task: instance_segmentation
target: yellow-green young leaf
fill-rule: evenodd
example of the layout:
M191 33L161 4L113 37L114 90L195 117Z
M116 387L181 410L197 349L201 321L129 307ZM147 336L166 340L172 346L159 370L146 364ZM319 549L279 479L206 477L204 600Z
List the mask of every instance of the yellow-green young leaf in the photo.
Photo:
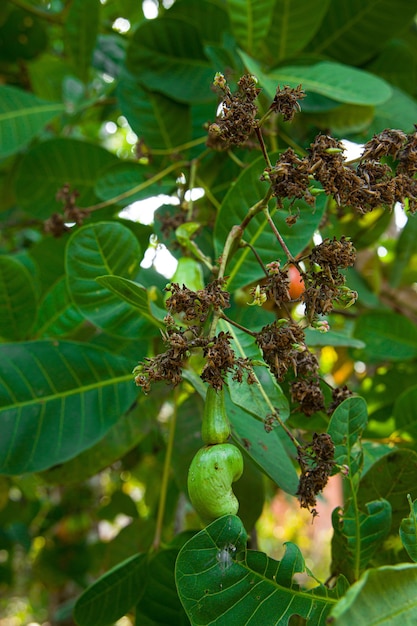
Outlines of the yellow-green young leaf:
M31 330L36 318L37 298L32 279L28 270L21 262L11 257L0 256L0 337L7 340L20 340L29 338Z
M48 102L22 90L14 87L2 85L0 89L0 157L3 158L12 154L26 145L55 117L65 109L62 103Z
M131 362L95 347L74 342L46 340L15 344L5 344L0 347L0 454L0 473L12 475L43 470L74 457L100 440L132 403L136 395L131 373Z
M401 540L411 559L415 562L417 562L417 500L412 501L410 496L408 493L407 497L410 507L410 512L409 516L401 521L400 529L399 533L400 533Z

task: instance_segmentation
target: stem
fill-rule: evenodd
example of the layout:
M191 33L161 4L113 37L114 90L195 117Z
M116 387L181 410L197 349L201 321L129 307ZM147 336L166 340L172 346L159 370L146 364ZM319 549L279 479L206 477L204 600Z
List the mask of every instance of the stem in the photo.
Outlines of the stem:
M267 205L263 210L264 213L268 222L278 241L287 257L289 262L294 263L295 259L289 250L286 244L278 230L275 225L271 217Z
M261 149L263 155L266 162L268 168L272 170L272 164L271 164L263 138L261 130L258 125L255 128L255 132L257 136Z
M203 144L207 139L207 135L204 136L168 149L152 149L150 154L160 156L171 155L188 149Z
M251 250L258 262L266 276L267 278L269 275L267 269L266 269L260 256L256 249L249 242L243 241L242 240L242 245L243 247L247 247Z
M189 187L190 195L190 199L188 204L187 217L187 221L192 221L193 207L192 191L195 185L196 172L197 166L196 160L191 161L190 174Z
M50 13L29 4L28 4L22 0L10 0L11 3L20 8L35 16L54 24L63 24L64 20L61 13Z
M227 316L221 311L218 318L222 319L232 325L246 333L254 337L256 337L256 333L243 326L231 319Z
M166 453L164 463L163 473L160 492L156 526L153 542L153 549L158 550L160 546L163 527L163 523L165 511L168 485L171 466L171 461L175 435L177 416L178 389L174 390L174 396L173 411L169 428L169 435Z
M188 162L185 161L180 161L169 166L148 180L110 199L85 208L87 210L91 212L97 210L101 209L128 198L140 191L145 189L166 176L168 174L180 168Z

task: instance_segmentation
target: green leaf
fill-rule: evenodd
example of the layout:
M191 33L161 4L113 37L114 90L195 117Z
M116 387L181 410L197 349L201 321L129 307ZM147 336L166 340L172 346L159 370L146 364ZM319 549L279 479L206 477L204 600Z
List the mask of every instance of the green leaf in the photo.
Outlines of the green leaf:
M365 572L361 579L350 588L345 595L332 610L330 619L333 626L350 626L354 624L370 626L377 626L384 624L391 626L401 626L414 624L417 620L417 602L415 593L417 582L417 565L409 564L401 564L393 566L387 566L369 570Z
M133 281L117 276L108 275L110 276L100 276L96 278L97 282L121 298L140 311L141 317L145 319L152 324L159 328L165 327L162 321L167 312L160 309L161 313L158 318L154 316L155 307L151 308L150 292L145 287Z
M159 181L153 182L149 178L149 169L141 165L130 162L119 162L104 171L98 179L95 188L95 192L100 199L105 200L112 200L116 204L122 206L160 194L169 194L175 187L175 177L163 176L158 175Z
M80 626L108 626L122 617L131 609L141 596L145 584L146 554L139 554L131 557L117 565L91 585L78 599L74 608L73 615L76 623Z
M71 58L73 70L76 74L83 82L87 82L91 65L93 51L96 43L99 21L100 4L99 0L74 0L71 4L67 15L64 22L64 39L67 52Z
M192 624L261 624L265 626L287 626L292 615L304 617L308 625L324 626L328 612L343 592L342 583L331 590L320 584L307 591L301 589L293 579L294 574L302 572L309 574L299 549L293 544L287 542L285 555L279 563L263 553L246 549L247 534L240 519L234 516L225 516L215 521L188 541L178 555L176 567L176 582L180 598Z
M417 354L417 328L409 319L404 316L394 312L388 311L371 311L361 315L357 322L354 334L356 338L363 341L367 346L359 353L365 361L380 361L386 359L392 361L401 361L414 358Z
M396 533L403 517L405 517L409 511L406 494L415 492L416 484L415 478L417 469L417 453L411 450L404 449L395 451L383 457L372 466L360 482L358 493L358 506L363 509L367 502L383 498L390 501L392 508L392 529Z
M358 509L352 499L343 511L335 509L332 515L332 521L335 534L337 536L336 541L332 540L332 548L336 545L343 547L335 553L332 549L332 572L343 572L347 577L357 581L360 574L366 567L389 533L391 526L391 504L386 500L378 500L366 504L366 512Z
M417 441L417 386L409 387L395 399L393 414L395 421L396 431L403 436L405 436L412 439L412 441Z
M178 553L178 549L171 548L159 551L148 562L146 573L146 589L136 607L136 624L143 626L160 626L174 624L186 626L189 622L178 596L175 584L175 578L174 573L176 560Z
M128 70L134 74L142 86L148 90L158 92L174 100L185 103L199 103L215 99L211 87L215 71L207 59L197 30L190 25L180 20L164 18L143 23L136 31L127 50L126 66Z
M305 91L320 94L338 102L367 106L381 104L387 101L392 92L388 84L382 79L365 71L335 62L325 61L309 66L287 66L277 68L267 74L263 73L258 63L245 54L241 53L242 58L249 71L256 76L270 99L274 97L278 85L288 85L296 88L300 83Z
M143 323L135 308L125 302L121 302L119 297L110 293L107 287L99 285L95 278L104 274L131 278L138 272L141 255L140 246L131 231L122 225L114 222L100 222L85 226L75 231L67 243L66 262L67 284L73 300L82 314L95 325L110 333L125 337L138 337L140 327Z
M330 435L335 446L335 462L339 465L348 465L350 474L353 476L359 470L362 458L361 452L355 447L359 440L367 424L367 407L363 398L357 397L350 397L343 401L335 410L330 421L327 432Z
M417 220L411 215L409 215L407 221L398 238L395 248L395 255L392 263L390 267L390 285L395 288L400 285L403 273L409 263L412 256L415 252L415 243L417 236Z
M42 131L46 124L64 110L63 103L48 102L17 88L5 85L0 85L0 159L16 152L25 146Z
M145 89L138 78L133 74L124 70L120 77L116 93L121 112L127 119L134 132L141 138L150 149L165 149L169 150L181 145L191 138L191 121L189 107L161 94Z
M259 43L264 39L268 32L271 25L275 0L227 0L227 7L232 28L232 31L238 43L244 50L250 54L254 54L259 47Z
M242 172L233 186L229 190L222 203L217 218L214 231L214 240L216 257L220 255L229 232L233 226L240 224L247 215L249 209L258 202L267 193L267 185L259 180L264 168L263 158L258 158ZM288 214L285 208L278 210L271 205L270 213L281 235L294 256L301 252L310 241L320 221L324 211L325 198L321 197L317 201L315 210L301 199L295 202L292 210L295 214L300 210L300 217L295 226L289 227L285 221ZM262 260L266 264L276 259L287 260L285 256L269 226L266 218L262 212L254 217L250 222L243 235L244 240L255 247ZM264 276L258 261L248 246L242 250L237 251L227 266L228 288L232 291L249 284ZM288 207L288 203L284 203L284 207Z
M303 49L317 31L328 8L331 0L299 0L295 3L290 0L275 0L273 12L267 35L258 43L262 51L262 57L270 65L274 66L284 59Z
M72 191L78 191L77 205L83 207L96 203L98 199L94 192L96 181L101 170L117 161L117 157L98 146L74 139L60 138L39 143L27 153L22 160L17 173L15 185L16 194L19 204L32 215L41 219L45 219L55 212L61 212L63 204L56 200L56 194L65 184L69 183Z
M404 29L412 20L417 10L417 2L413 0L398 0L394 3L389 0L340 0L336 3L331 1L326 15L314 39L309 47L315 54L326 55L341 61L348 59L352 65L360 65L375 55L378 50L382 49L386 42Z
M305 341L308 346L327 346L344 347L361 348L365 347L365 343L343 332L330 330L329 332L323 333L317 330L308 327L305 331Z
M65 485L79 483L96 474L119 460L128 452L138 445L148 433L158 414L165 397L164 393L143 395L138 396L137 403L121 416L100 441L68 461L58 466L42 472L42 479L51 484Z
M199 32L200 37L203 42L209 44L219 44L222 42L224 33L230 31L230 25L227 13L224 6L224 3L220 4L215 0L185 0L177 0L165 15L170 18L174 18L185 22L190 25Z
M0 473L13 474L39 471L68 460L99 441L126 410L134 400L136 393L132 380L130 362L88 345L71 342L45 340L18 344L6 344L1 347L0 372L0 424L2 435L0 442Z
M399 532L401 540L411 559L415 562L417 562L417 500L412 501L411 497L408 493L407 497L410 507L410 515L406 518L402 519Z
M259 468L287 493L295 494L298 486L298 478L290 454L295 456L296 452L287 436L278 425L275 429L270 432L265 431L264 421L275 409L284 423L289 416L288 400L268 369L264 367L256 367L254 372L257 383L252 385L236 382L230 374L228 378L228 386L230 397L226 398L228 416L232 426L232 436L239 445L251 458ZM238 357L262 360L261 353L251 336L222 321L220 327L232 335L231 345Z
M387 128L393 128L400 129L406 132L413 132L415 120L417 119L417 101L406 93L397 88L392 88L392 96L385 102L381 105L375 108L374 120L369 126L366 138L370 138L375 134L381 132ZM364 141L362 136L361 141Z
M58 337L63 337L72 335L77 328L83 323L84 319L72 302L68 292L66 278L62 276L50 289L39 304L37 321L35 326L34 333L37 338Z
M27 339L30 335L31 330L36 319L37 297L32 279L29 272L23 264L11 256L0 256L0 336L7 340L18 340Z

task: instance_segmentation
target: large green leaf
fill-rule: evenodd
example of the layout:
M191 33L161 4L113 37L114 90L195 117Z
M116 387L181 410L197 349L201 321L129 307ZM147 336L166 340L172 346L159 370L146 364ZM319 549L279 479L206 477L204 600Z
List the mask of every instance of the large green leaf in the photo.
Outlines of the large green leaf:
M254 372L257 383L251 385L234 381L231 374L228 378L228 387L230 395L226 400L227 404L227 411L232 427L232 435L236 442L242 447L255 463L265 473L279 486L288 493L295 494L298 486L298 478L290 454L295 456L296 452L289 439L278 425L272 432L266 432L265 427L265 419L276 410L284 423L289 418L289 408L288 401L282 390L268 369L264 367L256 367ZM232 338L231 344L237 357L261 360L261 353L251 336L222 321L220 327L231 334Z
M414 128L414 124L417 117L417 101L409 95L397 88L392 87L392 96L385 102L375 108L374 120L368 128L366 135L361 135L358 139L362 142L387 128L403 129L406 132L412 132Z
M378 500L366 504L366 511L358 510L353 500L350 500L349 504L342 512L337 509L333 512L332 519L333 526L336 537L332 540L332 572L343 573L347 578L358 579L360 574L370 562L375 553L388 535L391 527L391 504L386 500Z
M185 626L190 623L179 599L175 583L175 565L178 552L178 548L173 548L160 551L148 560L146 575L146 589L136 607L135 613L137 626L158 626L171 625Z
M415 562L417 562L417 500L412 501L411 497L408 493L408 499L410 507L410 515L406 518L402 519L399 532L401 540L411 559Z
M76 308L72 301L68 292L66 278L62 276L50 289L39 304L37 320L34 333L37 338L58 337L63 337L71 335L84 321L83 317Z
M348 465L349 469L350 475L354 475L359 470L362 459L361 451L355 445L360 439L361 435L367 424L367 407L363 398L357 397L351 397L343 401L336 409L333 414L328 427L328 434L330 435L335 446L335 453L334 457L337 464L342 465Z
M140 395L135 405L119 418L102 439L88 449L66 462L50 469L42 473L42 479L51 484L70 484L79 483L96 474L117 461L136 446L148 433L156 418L159 413L162 403L165 399L165 394L158 390L160 394Z
M45 340L18 344L6 344L1 347L0 369L0 395L1 399L0 420L2 436L0 440L0 473L11 474L39 471L68 460L99 441L126 410L134 400L136 393L130 372L131 364L123 359L88 345L71 342Z
M125 615L139 599L144 590L146 566L146 554L141 554L130 557L116 566L100 578L79 597L75 605L73 613L76 624L80 626L107 626Z
M94 324L110 333L125 337L138 337L143 320L136 309L113 294L104 286L99 285L95 278L104 274L131 278L137 273L141 257L140 247L136 239L130 230L120 224L112 222L99 222L78 229L71 237L67 244L66 260L67 284L73 300L82 314Z
M264 168L264 160L260 158L255 161L242 172L234 185L230 188L221 205L217 218L214 231L214 241L216 255L220 255L229 232L233 227L241 223L246 216L250 208L262 199L267 190L267 185L259 180ZM321 219L324 210L325 198L321 196L317 201L317 205L314 209L302 200L295 201L293 212L300 211L300 217L294 227L289 227L285 220L289 213L284 209L271 208L270 212L279 231L291 252L294 256L301 252L310 241ZM260 213L251 220L243 235L245 241L256 247L257 252L265 264L277 259L287 260L263 213ZM229 289L234 290L247 285L261 278L264 274L256 258L248 247L237 252L227 266L226 273L229 277L228 282Z
M162 94L146 90L135 74L128 72L124 70L119 80L117 91L117 97L121 111L136 134L144 140L149 149L172 149L188 141L191 136L191 123L189 107Z
M412 256L415 252L415 245L417 234L417 220L410 215L396 242L395 253L390 269L390 285L395 288L401 284L402 277L404 270L406 270ZM416 113L417 111L417 102L416 104Z
M275 0L227 0L227 7L232 28L232 31L238 43L244 50L250 54L254 54L259 47L259 43L264 39L270 29L273 15Z
M19 340L28 338L36 318L37 297L32 279L29 272L23 264L15 258L8 256L0 256L0 336L7 340Z
M0 85L0 158L3 158L17 151L29 143L44 128L46 124L63 111L64 107L62 103L48 102L22 90L11 86Z
M85 82L87 82L91 65L93 52L96 42L99 22L100 0L73 0L70 6L68 13L64 22L64 40L66 45L66 49L72 62L72 68L74 73Z
M364 573L363 577L348 590L346 594L331 611L330 623L334 626L352 626L352 624L371 626L402 626L415 624L417 620L417 599L416 595L417 577L417 565L411 564L400 564L393 566L387 566L369 570Z
M272 66L289 57L304 47L313 37L320 25L330 3L330 0L299 0L295 3L291 0L276 0L274 4L273 13L267 34L262 40L257 42L262 51L262 57Z
M395 420L396 430L401 434L415 441L417 440L417 386L409 387L395 399L393 413Z
M160 309L159 310L155 307L151 308L150 292L143 286L133 281L117 276L110 276L100 276L95 279L99 284L118 296L123 300L138 309L142 317L158 328L164 327L163 320L166 314L166 310ZM154 314L156 309L160 313L157 318Z
M157 176L158 180L155 182L149 181L149 169L136 163L128 162L120 162L106 169L98 179L95 188L95 192L102 200L112 200L120 206L125 206L130 203L160 194L166 194L172 192L175 187L175 176L168 177Z
M338 0L338 2L331 2L329 8L320 28L309 48L316 53L332 57L343 62L347 60L354 65L361 65L385 45L386 41L393 37L410 23L417 11L417 0L397 0L393 2L389 0Z
M298 615L305 618L308 625L324 626L329 611L345 589L342 580L332 591L320 584L307 591L301 588L293 579L294 574L302 572L309 574L299 549L293 544L287 542L285 554L280 562L273 560L263 553L246 549L247 534L240 519L234 516L225 516L215 521L188 541L179 553L176 566L176 582L181 601L192 623L196 625L211 624L240 624L270 626L287 626L292 615Z
M22 158L15 182L15 187L17 198L22 207L37 218L43 219L62 209L62 204L56 200L56 194L67 182L72 190L78 191L77 204L83 207L96 203L98 199L94 192L96 181L101 170L117 161L117 157L98 146L74 139L60 138L39 143Z
M414 358L417 354L417 327L406 317L397 313L389 311L371 311L361 315L356 325L354 334L356 338L363 341L367 346L359 353L365 361L379 361L384 360L397 361L401 361Z
M382 79L368 72L339 63L328 61L324 61L308 66L287 66L276 68L267 74L263 73L258 63L242 52L241 55L248 70L256 76L270 99L274 97L278 85L288 85L296 88L300 83L305 91L320 94L338 102L367 106L382 104L390 98L392 91L388 84Z
M163 18L143 23L136 31L130 43L127 53L126 68L135 75L142 86L149 90L159 92L179 102L190 103L197 103L213 99L214 95L210 88L215 71L207 59L197 30L185 22L171 18Z
M402 518L406 516L409 511L407 493L415 493L417 464L417 453L411 450L404 449L394 451L378 460L368 471L361 481L358 492L358 506L363 509L367 502L383 498L390 501L392 508L392 530L397 534Z

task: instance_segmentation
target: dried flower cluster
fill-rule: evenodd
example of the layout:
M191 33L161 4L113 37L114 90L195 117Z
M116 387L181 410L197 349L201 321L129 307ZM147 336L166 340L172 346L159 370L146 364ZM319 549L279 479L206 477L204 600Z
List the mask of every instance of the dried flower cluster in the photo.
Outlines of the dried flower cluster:
M78 190L74 189L72 190L69 183L65 183L58 191L56 195L56 200L63 203L62 214L58 213L54 213L44 222L44 229L46 233L50 233L55 237L59 237L64 233L71 229L65 223L74 222L78 225L82 225L84 220L89 214L89 210L79 208L76 203L79 196Z
M306 508L316 517L317 514L315 507L317 503L316 497L323 489L326 485L335 465L334 456L334 445L330 435L326 433L320 434L314 433L312 442L300 447L298 451L298 461L301 469L301 473L297 493L301 507Z
M306 97L306 94L302 88L301 84L294 88L290 88L289 86L285 86L282 88L278 86L277 89L276 94L270 107L272 111L278 114L282 114L284 121L292 121L295 114L301 110L299 101Z
M221 389L228 373L233 372L233 379L241 382L246 372L248 384L255 382L250 360L236 356L231 346L231 334L222 332L211 338L203 334L201 325L207 320L209 312L221 310L229 306L229 293L221 290L222 280L215 280L207 285L203 290L193 291L176 283L169 284L165 289L172 293L165 303L170 314L165 317L166 331L161 334L168 350L151 358L147 358L134 369L135 382L146 393L150 391L152 382L164 381L175 386L182 381L182 371L193 350L201 349L206 362L201 373L201 378L215 389ZM185 322L194 322L182 329L175 321L173 315L177 315Z
M407 203L412 214L417 211L417 182L413 177L417 169L417 131L408 135L401 131L388 129L375 136L365 144L364 151L356 169L347 164L343 155L344 147L340 141L327 135L319 135L310 146L307 157L298 157L291 148L281 154L274 167L265 171L261 178L270 180L274 194L277 198L278 205L282 206L283 198L302 198L309 204L314 203L314 194L320 191L312 186L314 181L319 182L326 194L332 196L339 206L351 206L362 214L381 206L392 207L395 202ZM386 163L381 163L380 159L388 156L396 162L396 170Z
M333 237L333 240L326 239L320 244L314 247L309 256L311 267L310 272L304 274L305 291L302 295L302 300L305 304L307 316L310 322L318 315L322 314L326 315L332 311L336 301L348 306L355 302L358 294L345 286L345 277L339 270L353 266L356 256L354 247L349 239L343 237L339 240ZM314 272L314 266L319 266L319 270Z
M229 292L222 290L223 280L214 280L203 289L195 292L189 289L184 284L181 288L178 283L171 283L164 289L172 294L166 301L166 307L172 315L178 314L186 321L196 321L203 325L206 320L210 311L215 310L222 310L230 306L229 300L230 296Z
M255 119L258 109L254 102L259 94L260 90L257 86L257 81L253 76L247 75L242 76L238 83L238 89L236 93L232 94L224 76L220 73L215 76L214 85L220 90L222 95L221 112L214 123L210 125L209 130L207 143L208 147L226 149L233 145L240 145L246 141L254 129L256 125Z

